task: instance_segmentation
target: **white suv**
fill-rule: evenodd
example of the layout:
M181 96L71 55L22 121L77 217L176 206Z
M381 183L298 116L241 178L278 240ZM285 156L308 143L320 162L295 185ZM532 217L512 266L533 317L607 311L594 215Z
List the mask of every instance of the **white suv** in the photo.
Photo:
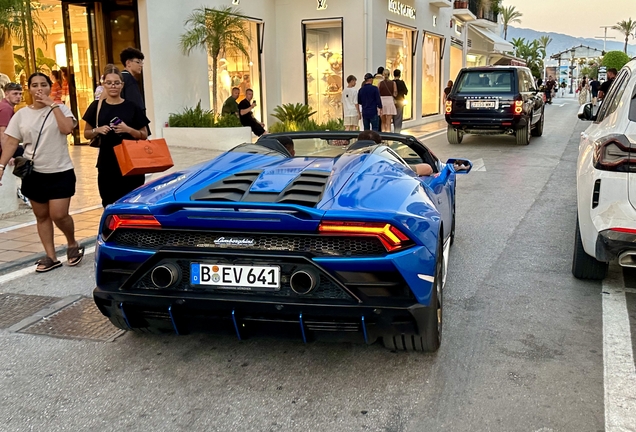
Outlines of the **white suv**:
M584 105L579 113L579 118L594 121L581 136L577 169L577 202L578 212L572 270L573 276L583 279L603 279L607 273L608 263L616 257L621 266L636 267L636 60L631 60L619 73L596 115L592 114L591 104Z

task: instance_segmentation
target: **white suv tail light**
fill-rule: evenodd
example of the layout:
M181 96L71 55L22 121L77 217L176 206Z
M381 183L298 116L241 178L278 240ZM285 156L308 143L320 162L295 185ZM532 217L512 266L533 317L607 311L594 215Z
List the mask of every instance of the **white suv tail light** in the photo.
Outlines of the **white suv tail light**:
M611 134L596 141L594 150L593 163L594 167L599 170L623 172L636 172L636 148L632 148L630 141L625 135L619 134Z

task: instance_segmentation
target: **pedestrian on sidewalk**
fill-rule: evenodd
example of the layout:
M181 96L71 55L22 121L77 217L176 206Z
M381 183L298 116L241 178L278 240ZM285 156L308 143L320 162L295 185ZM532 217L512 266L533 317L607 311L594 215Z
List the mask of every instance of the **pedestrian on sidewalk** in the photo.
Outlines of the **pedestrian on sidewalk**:
M395 83L397 90L397 95L395 99L395 102L397 114L393 116L394 132L396 133L400 133L402 129L403 121L403 114L405 103L405 98L408 93L408 88L405 83L401 78L401 70L395 69L393 73L394 78L393 82Z
M590 90L591 92L592 102L595 107L597 105L599 88L600 88L600 83L597 78L592 77L589 83Z
M75 193L76 177L68 149L67 137L73 130L77 123L69 108L62 104L56 104L50 96L53 83L48 76L41 73L33 73L28 80L28 88L34 103L18 111L12 118L5 132L6 139L3 145L5 151L0 158L0 182L4 173L4 167L21 141L25 145L25 156L33 161L33 172L25 177L22 182L22 192L30 199L37 224L38 233L47 256L37 262L36 272L47 272L62 265L56 256L53 223L64 233L68 244L67 252L68 264L74 266L80 263L84 255L84 248L75 240L73 219L69 214L70 199Z
M358 79L353 75L349 75L347 78L347 87L343 90L341 98L343 107L344 127L346 131L359 130L359 122L361 117L358 100L358 91L355 87Z
M122 176L120 168L114 151L114 147L121 144L123 140L146 140L149 121L141 108L135 103L121 97L124 78L118 68L109 63L104 70L104 78L105 98L103 93L100 107L100 101L93 101L86 111L82 118L85 122L84 137L89 141L101 134L101 140L97 162L98 176L98 187L103 207L113 203L137 188L143 185L145 181L145 175L136 175Z
M588 102L589 92L589 86L587 80L588 79L584 76L579 85L578 90L577 88L578 98L579 104L582 105Z
M397 88L395 82L390 80L390 71L386 68L383 72L383 79L378 86L380 93L382 104L382 132L391 132L391 123L393 116L397 114L397 111L394 99L397 95Z
M121 90L121 98L132 102L141 108L144 118L146 115L146 108L144 98L141 92L138 80L141 76L143 69L145 55L140 50L129 47L120 52L120 60L125 69L120 73L123 77L123 87ZM151 135L149 127L146 134Z
M598 99L600 100L604 99L615 80L618 73L617 69L613 68L609 68L607 71L607 80L601 84L599 88Z
M380 97L380 93L377 87L373 85L373 81L374 77L371 73L367 73L364 77L364 82L358 93L358 100L361 110L364 130L371 130L380 131L380 120L379 116L382 109L382 102Z
M264 123L258 121L254 116L253 111L257 107L257 102L253 98L253 90L249 88L245 91L246 97L238 104L240 121L243 126L249 126L254 134L259 137L267 133L264 127Z
M23 91L21 84L10 82L4 86L5 97L0 102L0 155L2 154L1 145L5 140L4 132L15 112L15 107L21 102ZM21 191L20 185L17 188L17 197L24 202L27 206L31 207L31 204L29 200ZM13 155L13 158L20 156L24 153L24 148L19 145Z

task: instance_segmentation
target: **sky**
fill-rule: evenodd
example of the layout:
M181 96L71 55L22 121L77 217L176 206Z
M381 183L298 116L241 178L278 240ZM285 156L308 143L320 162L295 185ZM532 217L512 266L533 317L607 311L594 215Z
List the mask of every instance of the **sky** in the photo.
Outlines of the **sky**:
M599 26L613 25L620 21L631 19L636 20L636 0L611 0L607 1L581 0L503 0L503 6L513 6L522 13L521 23L514 23L513 26L548 32L562 33L577 37L589 37L604 36L604 30ZM612 29L608 29L607 37L613 36L617 39L607 39L611 41L624 41L624 36ZM630 44L635 42L630 37Z

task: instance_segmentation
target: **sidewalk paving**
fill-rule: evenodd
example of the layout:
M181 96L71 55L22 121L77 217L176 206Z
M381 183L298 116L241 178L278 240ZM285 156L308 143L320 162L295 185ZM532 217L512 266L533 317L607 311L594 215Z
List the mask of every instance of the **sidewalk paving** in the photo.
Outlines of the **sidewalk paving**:
M69 150L74 164L77 178L76 195L72 198L70 211L75 223L75 232L77 241L84 245L90 245L95 241L102 212L101 202L97 186L97 172L95 165L97 154L96 149L86 146L70 146ZM24 204L17 212L0 218L0 274L14 269L32 264L44 256L43 248L40 242L33 213ZM222 152L212 150L171 147L171 152L175 166L165 173L153 174L150 179L159 177L167 173L182 169L216 157ZM420 137L436 133L446 127L445 120L434 122L403 130L403 133ZM55 231L55 243L58 256L63 256L66 252L66 239L56 226Z

